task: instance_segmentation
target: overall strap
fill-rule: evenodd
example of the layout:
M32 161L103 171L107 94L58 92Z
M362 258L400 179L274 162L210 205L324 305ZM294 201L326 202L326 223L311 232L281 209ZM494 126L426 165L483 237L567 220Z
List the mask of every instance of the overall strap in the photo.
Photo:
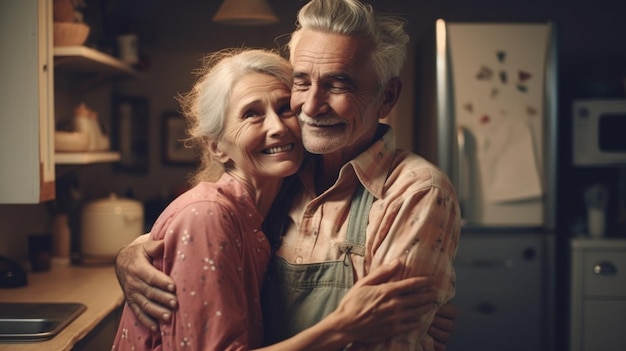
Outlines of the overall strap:
M346 241L340 244L342 251L355 254L361 256L365 256L365 247L366 229L368 222L370 210L375 197L359 182L353 195L350 210L348 226L347 230Z

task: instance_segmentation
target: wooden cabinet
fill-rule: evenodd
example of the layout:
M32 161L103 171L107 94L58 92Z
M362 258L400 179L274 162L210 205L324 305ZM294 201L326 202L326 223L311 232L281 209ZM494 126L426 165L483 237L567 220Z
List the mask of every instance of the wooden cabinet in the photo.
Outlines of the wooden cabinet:
M53 138L54 134L54 115L52 37L52 0L1 0L0 5L0 45L2 49L0 55L0 117L1 123L0 134L0 203L37 203L53 199L55 195L55 172Z
M571 243L571 287L570 310L570 351L623 351L626 347L626 334L624 329L626 322L626 240L610 239L574 239Z
M111 56L83 46L53 48L52 0L1 0L0 5L0 44L3 49L0 53L0 121L0 204L31 204L44 202L55 198L55 164L85 164L99 162L112 162L121 159L118 152L54 153L55 110L54 73L58 69L82 74L92 73L100 78L118 75L134 75L134 70L130 66Z

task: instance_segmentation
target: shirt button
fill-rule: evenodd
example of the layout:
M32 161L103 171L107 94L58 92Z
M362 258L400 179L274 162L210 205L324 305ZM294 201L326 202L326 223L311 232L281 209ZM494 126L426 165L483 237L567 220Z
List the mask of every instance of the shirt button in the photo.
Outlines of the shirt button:
M296 263L300 264L301 263L303 262L303 257L301 256L297 256L296 259Z

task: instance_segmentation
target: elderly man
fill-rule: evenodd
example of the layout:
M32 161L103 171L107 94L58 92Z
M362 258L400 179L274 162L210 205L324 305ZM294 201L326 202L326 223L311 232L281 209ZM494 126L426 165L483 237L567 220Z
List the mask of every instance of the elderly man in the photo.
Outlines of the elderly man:
M460 228L460 213L453 187L445 174L421 157L396 148L394 135L389 127L378 122L394 108L401 90L399 75L405 60L408 40L403 20L379 14L357 0L312 0L298 12L298 25L289 42L289 52L294 71L291 107L299 116L304 146L310 153L308 160L278 203L267 224L278 227L266 232L275 234L276 254L269 268L264 306L268 343L284 339L314 324L334 309L354 282L386 263L400 257L405 264L399 278L433 275L439 303L444 304L455 295L455 273L452 265L458 244ZM171 280L145 268L135 269L131 263L139 261L146 267L142 246L136 243L120 252L117 269L129 302L148 324L150 315L159 316L168 313L145 297L161 303L174 299L171 295L148 286L152 285L172 291ZM406 335L391 338L380 344L363 344L358 347L385 350L445 349L445 345L437 342L448 339L454 313L440 311L441 319L433 311L421 316L421 327ZM431 323L439 328L428 330Z

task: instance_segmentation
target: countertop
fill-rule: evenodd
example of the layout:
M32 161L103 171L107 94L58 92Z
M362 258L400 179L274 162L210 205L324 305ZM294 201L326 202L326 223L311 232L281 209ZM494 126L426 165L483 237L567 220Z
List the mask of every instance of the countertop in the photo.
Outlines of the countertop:
M124 297L116 278L113 265L87 266L74 266L67 263L57 263L52 265L51 271L45 272L28 274L28 285L20 288L6 289L0 289L0 301L7 302L78 302L86 305L87 309L52 339L40 342L20 343L0 343L0 351L12 351L71 350L74 345L92 330L115 309L123 303Z

